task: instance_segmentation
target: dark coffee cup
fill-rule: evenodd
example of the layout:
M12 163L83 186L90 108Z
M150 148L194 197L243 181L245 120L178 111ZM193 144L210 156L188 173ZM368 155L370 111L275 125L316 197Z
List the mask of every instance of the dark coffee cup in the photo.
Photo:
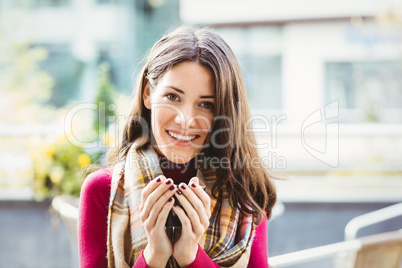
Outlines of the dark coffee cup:
M178 217L174 211L172 209L169 213L165 226L168 227L182 227L182 225ZM175 201L175 204L181 208L185 211L182 205L179 201L175 195L173 197ZM206 186L202 185L203 186L199 186L204 189L204 191L206 190Z

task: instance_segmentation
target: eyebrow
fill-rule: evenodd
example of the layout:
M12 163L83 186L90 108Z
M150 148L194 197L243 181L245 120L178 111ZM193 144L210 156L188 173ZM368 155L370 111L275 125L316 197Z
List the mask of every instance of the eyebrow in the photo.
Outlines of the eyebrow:
M173 86L167 86L165 87L171 88L180 93L184 95L185 95L184 91ZM215 98L215 96L213 95L203 95L205 96L201 96L199 97L204 99L207 98Z

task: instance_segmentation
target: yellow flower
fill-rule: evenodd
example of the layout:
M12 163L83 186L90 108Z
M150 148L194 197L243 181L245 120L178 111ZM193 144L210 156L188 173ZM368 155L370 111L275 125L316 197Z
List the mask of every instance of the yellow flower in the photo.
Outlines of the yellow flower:
M45 154L50 157L54 155L55 151L55 150L54 146L50 145L46 146L45 150Z
M82 167L90 164L91 162L90 158L87 154L83 153L79 155L78 160L77 160L79 165Z
M64 175L64 171L62 167L57 166L53 168L50 174L50 178L52 182L56 184L60 183Z

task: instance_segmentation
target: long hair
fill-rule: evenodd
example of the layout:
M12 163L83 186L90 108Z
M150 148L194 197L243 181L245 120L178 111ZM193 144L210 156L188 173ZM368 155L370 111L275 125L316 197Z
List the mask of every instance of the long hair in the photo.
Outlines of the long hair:
M207 142L211 143L203 151L205 158L227 159L228 165L224 168L220 167L216 169L217 179L212 190L212 195L220 201L225 197L229 198L232 207L253 215L258 223L265 214L270 217L272 208L276 201L276 191L270 174L261 162L257 151L254 133L250 132L249 120L250 116L245 85L239 65L233 52L224 40L211 29L182 26L164 36L153 46L141 71L134 91L135 95L131 104L131 110L126 120L122 134L116 147L110 148L107 154L107 165L112 166L124 159L134 141L141 139L145 141L150 132L151 120L150 111L144 106L143 97L144 88L147 78L151 89L155 87L163 75L174 66L185 61L197 62L210 69L214 75L215 85L216 106L211 138Z

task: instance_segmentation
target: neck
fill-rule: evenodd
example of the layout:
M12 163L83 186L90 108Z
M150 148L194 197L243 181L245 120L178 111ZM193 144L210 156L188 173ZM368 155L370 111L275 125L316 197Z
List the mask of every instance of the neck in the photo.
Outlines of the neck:
M188 162L183 164L179 164L169 161L165 156L158 154L160 167L165 177L173 179L176 185L182 182L187 183L192 177L196 176L197 170L195 158L192 159Z

